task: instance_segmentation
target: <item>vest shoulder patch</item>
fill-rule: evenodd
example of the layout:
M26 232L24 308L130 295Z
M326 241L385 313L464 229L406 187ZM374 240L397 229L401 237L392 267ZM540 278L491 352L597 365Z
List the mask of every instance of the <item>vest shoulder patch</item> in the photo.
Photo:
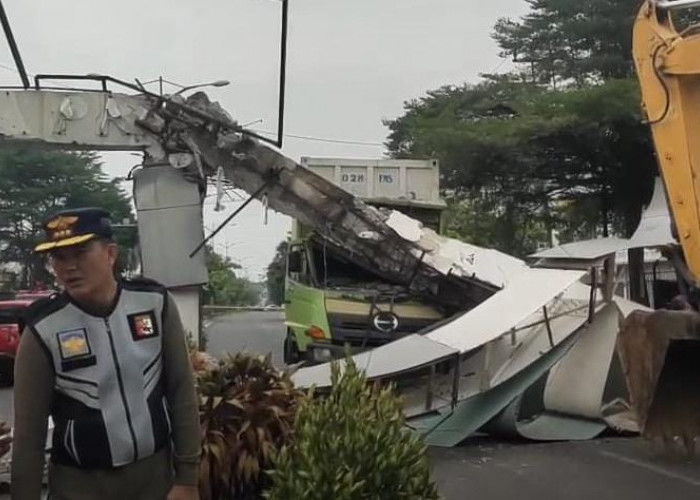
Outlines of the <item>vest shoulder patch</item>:
M144 312L134 313L127 316L132 338L136 341L159 336L158 324L156 320L155 311L146 311Z
M91 355L92 354L86 330L85 328L77 328L56 333L61 359L64 360L68 360Z

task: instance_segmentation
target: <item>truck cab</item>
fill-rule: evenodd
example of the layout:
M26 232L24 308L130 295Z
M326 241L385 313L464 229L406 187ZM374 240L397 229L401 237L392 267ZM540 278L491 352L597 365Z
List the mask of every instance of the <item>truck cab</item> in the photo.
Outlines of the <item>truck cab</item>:
M376 347L421 330L444 318L445 314L438 305L429 303L400 284L390 283L353 261L351 256L316 232L294 220L288 252L285 288L285 321L287 328L284 351L287 364L301 361L322 362L341 357L348 351L353 353ZM324 158L303 158L301 164L378 208L397 210L420 221L426 226L440 232L445 203L439 197L437 160L359 160Z

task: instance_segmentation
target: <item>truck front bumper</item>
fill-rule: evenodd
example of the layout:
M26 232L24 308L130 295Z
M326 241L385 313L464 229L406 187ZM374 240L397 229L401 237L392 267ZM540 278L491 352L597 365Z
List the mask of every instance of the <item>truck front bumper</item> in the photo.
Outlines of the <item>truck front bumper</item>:
M320 363L327 362L337 359L343 358L347 352L353 355L368 349L368 347L353 346L349 344L345 345L318 342L315 342L307 344L306 357L308 361Z

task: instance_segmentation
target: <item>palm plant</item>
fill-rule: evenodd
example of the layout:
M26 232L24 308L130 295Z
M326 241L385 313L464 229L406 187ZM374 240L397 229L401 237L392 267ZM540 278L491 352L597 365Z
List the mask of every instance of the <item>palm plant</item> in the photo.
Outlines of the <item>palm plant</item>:
M304 499L309 500L343 499L348 500L389 500L438 499L439 495L435 483L430 479L431 471L424 444L405 428L401 402L392 386L381 387L377 384L368 384L363 372L348 357L344 373L337 362L332 365L332 387L329 394L323 396L311 394L303 398L296 417L294 438L276 455L271 472L272 484L266 493L268 500Z
M197 382L200 399L200 419L203 443L200 474L200 495L203 500L218 500L259 498L269 481L266 471L271 465L272 456L291 438L297 406L301 393L295 389L288 373L278 371L273 367L270 357L254 356L239 353L227 357L215 364L209 359L192 359L198 363Z

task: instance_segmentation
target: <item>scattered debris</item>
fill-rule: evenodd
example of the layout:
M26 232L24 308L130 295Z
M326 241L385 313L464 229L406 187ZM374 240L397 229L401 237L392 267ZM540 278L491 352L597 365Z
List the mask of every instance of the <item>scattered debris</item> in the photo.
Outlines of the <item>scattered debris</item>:
M634 304L617 305L611 294L613 274L600 267L610 259L591 261L580 269L530 268L520 259L441 236L398 211L375 208L245 133L217 103L212 103L202 92L180 101L116 94L21 91L0 95L0 109L10 114L0 121L0 134L8 140L40 140L56 145L94 149L140 149L147 153L144 171L167 162L205 196L207 176L226 181L266 201L266 206L288 215L313 228L336 255L396 287L441 305L448 318L424 330L354 357L370 379L394 381L402 392L408 424L434 445L452 446L480 429L496 429L538 439L578 439L597 435L615 415L603 414L604 395L609 383L620 310L635 309ZM298 385L325 388L331 383L329 364L299 369L293 376ZM537 415L525 410L540 384L543 410ZM59 116L59 126L46 135L42 126L48 116ZM624 390L614 390L615 397L625 397Z

